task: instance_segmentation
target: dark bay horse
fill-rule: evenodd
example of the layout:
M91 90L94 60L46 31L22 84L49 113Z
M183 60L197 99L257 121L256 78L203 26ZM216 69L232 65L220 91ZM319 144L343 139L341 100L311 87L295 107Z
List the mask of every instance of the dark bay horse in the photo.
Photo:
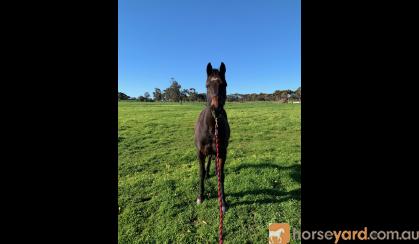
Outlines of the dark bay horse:
M200 186L199 195L197 199L197 204L201 204L204 199L204 179L209 177L211 159L215 159L216 152L215 131L215 117L217 117L218 125L219 150L220 168L221 176L220 178L221 182L222 208L224 213L227 208L227 203L225 199L224 188L224 165L226 160L228 143L229 142L230 132L226 111L224 109L224 105L227 97L226 92L227 83L225 77L226 68L224 63L221 63L220 70L213 69L211 63L208 63L207 68L207 78L206 82L207 92L207 106L200 114L197 122L195 126L195 145L196 145L199 162L199 168ZM205 158L208 157L208 162L205 168Z

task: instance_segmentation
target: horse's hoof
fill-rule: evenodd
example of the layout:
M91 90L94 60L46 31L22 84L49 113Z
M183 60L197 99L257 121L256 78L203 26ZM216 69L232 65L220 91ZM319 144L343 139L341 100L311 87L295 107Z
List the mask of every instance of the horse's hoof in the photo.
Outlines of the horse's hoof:
M227 212L228 208L228 203L225 201L223 201L223 203L221 207L221 208L223 211L223 213Z
M222 206L223 215L224 214L225 214L227 210L227 207L226 206Z
M201 204L203 202L203 198L202 197L198 197L197 200L197 205Z

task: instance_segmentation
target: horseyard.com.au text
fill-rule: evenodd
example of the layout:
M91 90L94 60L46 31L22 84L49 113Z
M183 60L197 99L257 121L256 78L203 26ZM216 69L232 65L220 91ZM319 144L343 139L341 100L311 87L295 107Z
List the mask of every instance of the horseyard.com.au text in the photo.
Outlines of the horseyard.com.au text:
M406 231L390 230L380 230L382 231L373 230L369 231L367 227L357 230L340 230L318 231L301 231L297 229L293 228L291 233L289 224L284 223L269 224L269 243L275 244L276 243L282 243L282 244L290 242L290 239L297 240L328 240L332 241L336 244L341 241L352 240L419 240L419 231L405 230Z
M369 232L367 227L363 227L365 228L361 230L357 230L321 231L305 231L301 232L293 228L293 239L296 240L333 240L335 244L339 243L342 240L419 240L419 231L395 231L397 230L378 231L374 230Z

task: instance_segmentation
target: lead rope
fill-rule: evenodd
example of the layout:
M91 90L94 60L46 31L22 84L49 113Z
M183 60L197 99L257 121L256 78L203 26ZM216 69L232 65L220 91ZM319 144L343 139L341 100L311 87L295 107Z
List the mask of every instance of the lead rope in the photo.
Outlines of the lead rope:
M215 118L215 129L216 149L216 163L217 167L218 185L218 193L219 209L220 215L219 220L220 218L219 227L219 244L222 244L223 242L223 235L222 237L223 231L223 216L222 205L221 186L221 167L219 157L219 148L218 129L218 121L216 116L214 116Z

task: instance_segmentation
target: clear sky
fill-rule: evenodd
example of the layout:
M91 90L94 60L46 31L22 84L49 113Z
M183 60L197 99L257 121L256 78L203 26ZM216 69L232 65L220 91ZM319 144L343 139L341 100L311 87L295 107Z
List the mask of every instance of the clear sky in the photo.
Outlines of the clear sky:
M279 89L290 89L294 90L301 85L301 0L226 0L222 1L184 0L119 0L118 17L118 91L123 92L132 97L138 97L148 91L151 95L155 88L166 89L170 84L170 78L173 77L181 84L182 88L194 88L199 92L205 92L206 68L207 63L211 62L214 68L218 68L222 61L226 66L227 93L270 93Z

